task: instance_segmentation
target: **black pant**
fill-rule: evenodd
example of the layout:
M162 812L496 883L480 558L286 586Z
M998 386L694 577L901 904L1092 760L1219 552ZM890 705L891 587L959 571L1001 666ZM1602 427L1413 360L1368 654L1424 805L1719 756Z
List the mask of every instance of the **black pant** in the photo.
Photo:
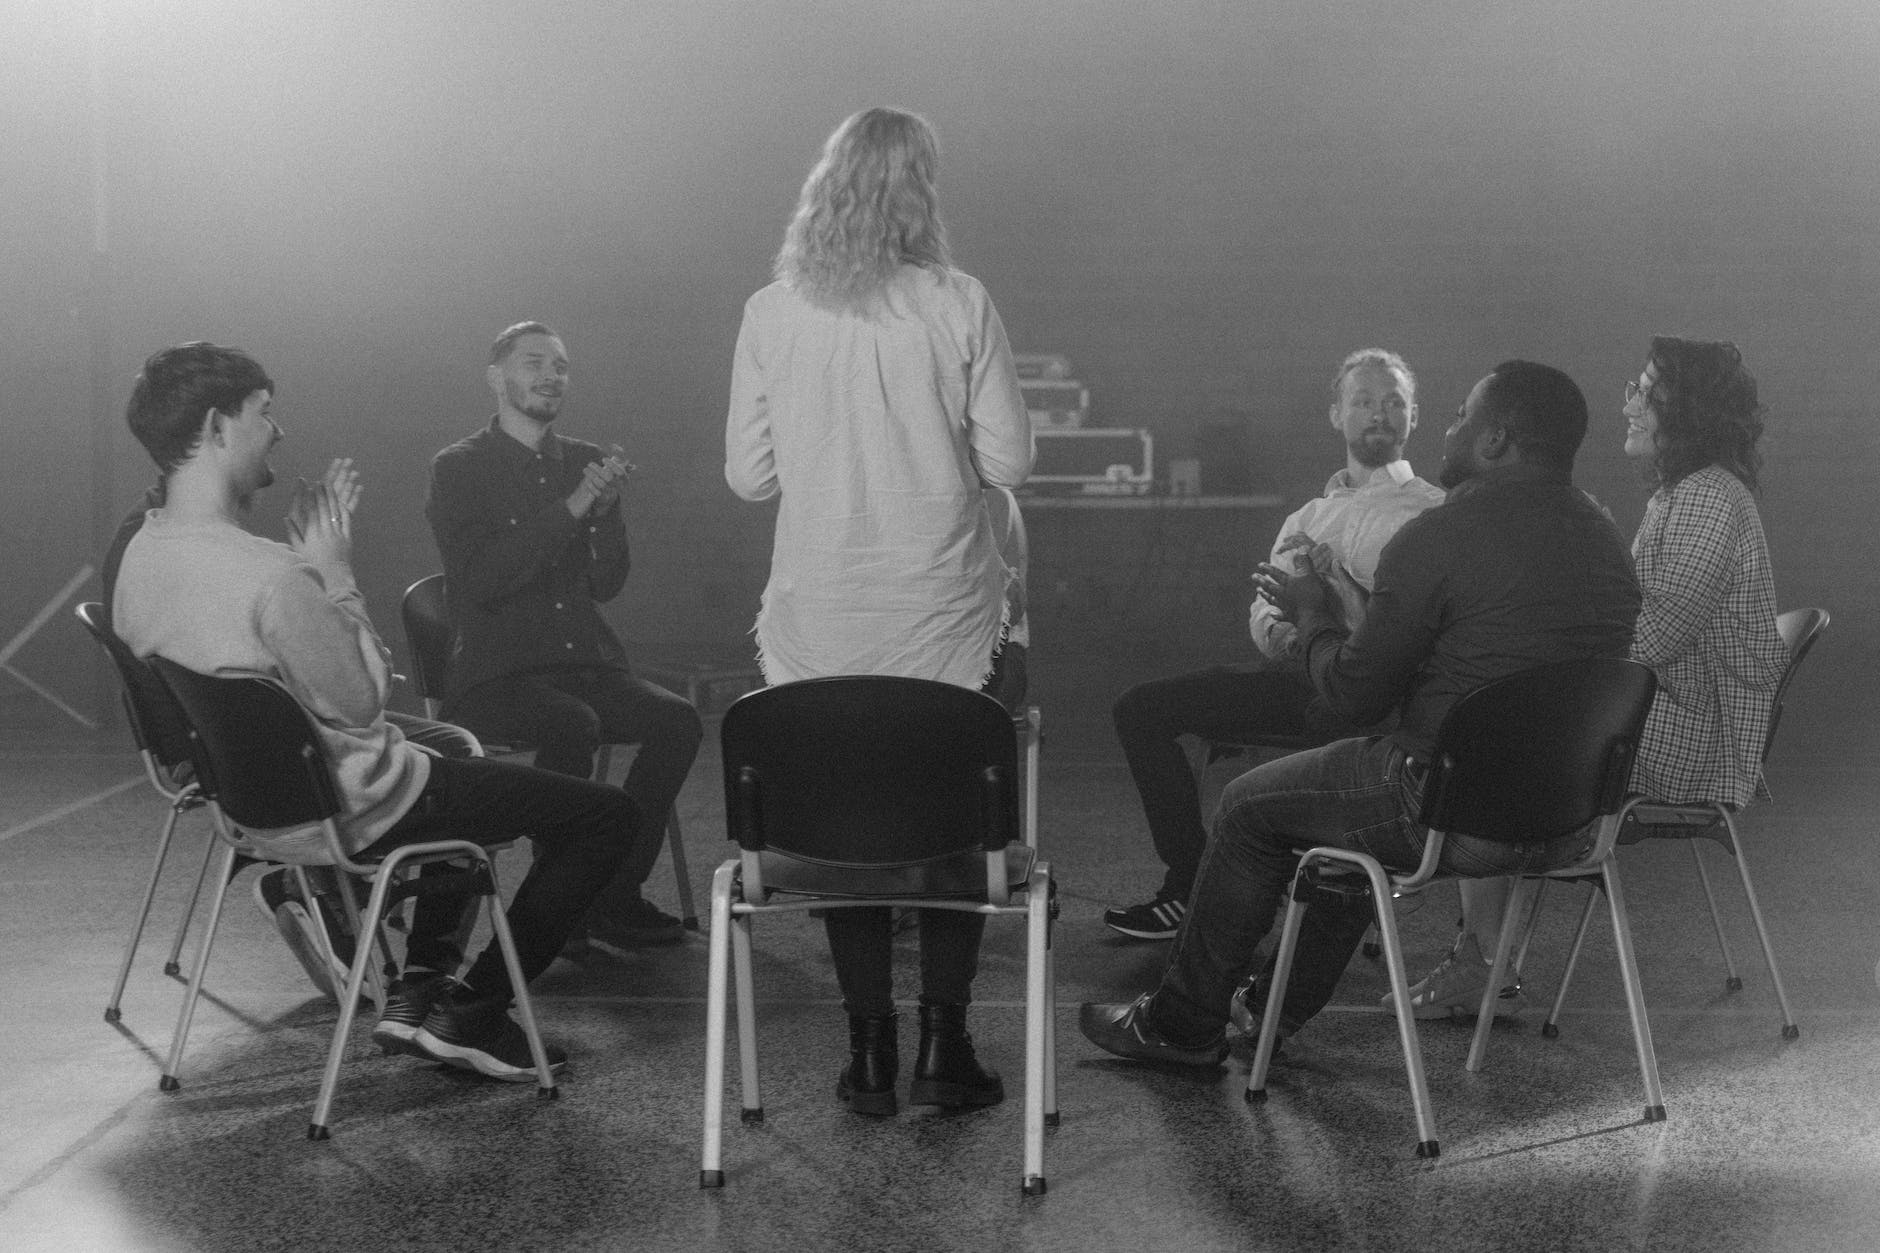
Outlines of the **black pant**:
M857 1016L875 1016L893 1013L891 910L886 907L832 908L825 914L825 928L846 1013ZM986 915L949 910L918 909L921 973L920 1004L969 1004Z
M361 856L382 855L403 845L452 838L490 846L525 834L534 841L534 861L506 911L525 979L532 979L552 962L578 920L637 844L658 841L658 830L643 821L633 801L619 789L513 764L482 759L434 758L428 781L413 807ZM466 904L460 895L419 896L407 952L407 966L455 971L463 956L455 936ZM513 991L498 946L492 941L463 978L477 994L506 996Z
M1271 736L1312 736L1322 742L1350 733L1318 698L1307 675L1296 665L1264 661L1206 669L1147 682L1126 690L1113 705L1113 722L1141 799L1156 852L1168 870L1156 898L1187 901L1208 839L1201 812L1198 780L1178 739L1183 733L1225 742L1247 743Z
M637 744L640 748L621 786L633 798L654 837L635 842L602 903L603 910L621 906L636 898L657 859L661 845L659 835L696 756L703 735L699 714L686 699L616 668L572 667L510 676L478 685L445 705L444 716L493 741L528 743L535 747L534 765L539 769L586 778L592 776L595 753L602 744Z

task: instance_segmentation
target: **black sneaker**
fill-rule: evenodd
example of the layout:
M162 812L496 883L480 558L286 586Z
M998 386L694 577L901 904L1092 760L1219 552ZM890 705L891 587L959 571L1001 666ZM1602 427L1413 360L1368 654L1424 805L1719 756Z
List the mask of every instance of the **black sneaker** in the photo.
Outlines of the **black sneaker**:
M528 1082L537 1076L524 1030L509 1016L507 998L459 999L464 992L458 984L435 1001L411 1042L427 1056L501 1081ZM545 1042L544 1047L553 1074L566 1064L566 1052Z
M288 947L320 992L337 1003L355 952L353 938L336 901L317 893L315 909L324 923L333 958L330 963L322 953L314 920L315 914L302 899L291 870L277 869L257 878L253 892L258 905L279 930Z
M1145 940L1165 940L1174 938L1178 933L1185 914L1185 903L1178 899L1165 899L1160 898L1138 905L1106 909L1103 916L1104 924L1115 932L1131 938Z
M421 1056L432 1056L415 1042L416 1035L434 1005L455 983L445 975L434 971L422 971L394 980L388 987L385 1007L372 1032L372 1038L386 1054L406 1053Z
M662 911L642 897L636 897L623 907L605 911L591 911L586 921L587 940L619 949L676 944L684 940L685 930L681 920Z

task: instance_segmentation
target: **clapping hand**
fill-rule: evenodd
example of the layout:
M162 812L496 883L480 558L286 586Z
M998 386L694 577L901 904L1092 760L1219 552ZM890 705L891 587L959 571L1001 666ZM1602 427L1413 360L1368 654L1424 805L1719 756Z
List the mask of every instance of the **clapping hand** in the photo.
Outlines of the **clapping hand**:
M577 518L613 507L619 500L621 488L625 480L637 467L624 460L624 450L618 445L613 445L607 457L584 465L582 472L582 482L578 484L566 502L571 514Z
M1310 550L1309 559L1312 569L1325 583L1347 632L1355 634L1363 621L1368 608L1369 593L1356 581L1340 561L1335 551L1327 544L1317 544Z
M310 484L303 479L298 483L285 520L290 547L315 564L349 564L351 549L351 520L362 490L359 478L349 457L333 460L319 482Z

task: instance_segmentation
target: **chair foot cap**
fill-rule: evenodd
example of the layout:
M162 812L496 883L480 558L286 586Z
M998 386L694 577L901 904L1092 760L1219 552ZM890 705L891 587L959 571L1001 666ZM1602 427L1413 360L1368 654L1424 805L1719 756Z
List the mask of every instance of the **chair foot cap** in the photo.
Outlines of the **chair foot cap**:
M307 1132L307 1140L315 1142L326 1141L330 1139L330 1130L325 1124L310 1123Z
M1264 1088L1250 1088L1245 1091L1244 1098L1247 1104L1257 1104L1265 1102L1267 1098L1267 1094Z
M105 1023L115 1023L121 1020L121 1010L117 1007L108 1007L104 1012L103 1016Z
M1043 1176L1026 1176L1022 1186L1023 1196L1040 1196L1047 1193L1047 1182Z
M1559 1038L1559 1029L1557 1024L1552 1022L1547 1022L1542 1025L1541 1032L1544 1038L1551 1039Z
M180 967L179 963L173 962L166 962L162 969L164 975L173 977L180 974Z
M1742 978L1733 976L1726 979L1726 990L1730 992L1740 991L1743 987Z
M159 1086L161 1091L168 1092L172 1092L177 1091L180 1087L180 1083L178 1079L173 1076L166 1074L161 1076Z
M1046 1127L1051 1128L1057 1128L1060 1124L1060 1113L1056 1111L1045 1113L1043 1121Z
M1661 1105L1647 1106L1644 1112L1644 1121L1648 1123L1663 1122L1667 1117L1665 1107Z
M740 1114L741 1122L746 1125L762 1124L765 1118L764 1111L762 1107L747 1109L741 1109Z
M538 1100L549 1101L559 1100L560 1093L557 1085L551 1085L544 1087L538 1086L537 1094Z
M1415 1150L1415 1157L1419 1159L1436 1159L1440 1154L1439 1142L1435 1140L1419 1142Z
M701 1170L699 1176L699 1185L700 1189L721 1188L725 1185L725 1173L721 1170Z
M1788 1040L1798 1039L1800 1033L1798 1025L1791 1023L1784 1026L1781 1034L1783 1039Z

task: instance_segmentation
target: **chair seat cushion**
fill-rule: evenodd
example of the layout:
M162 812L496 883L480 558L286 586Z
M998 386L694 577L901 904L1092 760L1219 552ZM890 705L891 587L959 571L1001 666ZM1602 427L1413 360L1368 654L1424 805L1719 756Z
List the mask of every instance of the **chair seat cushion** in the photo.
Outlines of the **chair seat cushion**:
M771 892L849 898L959 897L984 899L986 888L985 855L970 849L941 858L910 864L847 865L818 862L767 850L758 855L765 888ZM1016 841L1005 848L1006 884L1013 889L1022 889L1029 878L1037 850Z

